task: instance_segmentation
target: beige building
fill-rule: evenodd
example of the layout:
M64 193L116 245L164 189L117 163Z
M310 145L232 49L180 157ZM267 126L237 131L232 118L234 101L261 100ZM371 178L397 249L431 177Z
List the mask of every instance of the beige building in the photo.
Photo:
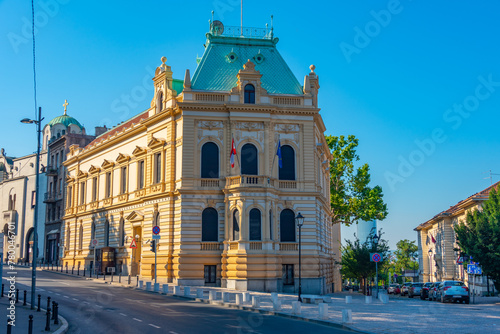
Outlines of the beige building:
M459 263L460 252L456 240L454 226L461 222L465 222L467 213L476 210L480 210L483 202L488 199L491 189L498 186L500 182L497 183L473 195L442 212L415 228L418 235L419 257L420 281L425 282L432 282L448 280L459 280L467 283L472 289L472 275L470 283L466 267ZM476 277L475 284L475 294L483 294L494 289L492 281L489 281L489 288L486 276Z
M318 97L319 81L313 65L301 85L278 52L272 29L253 29L240 32L238 27L225 27L223 34L220 24L213 24L207 36L206 49L192 77L187 69L183 80L174 79L172 70L164 58L155 73L151 87L154 92L150 107L142 113L98 137L84 148L72 146L64 164L68 170L66 212L63 220L64 266L93 266L95 260L99 271L115 271L152 279L156 270L159 281L188 285L212 285L244 290L277 291L296 291L298 287L299 233L295 218L299 212L305 217L302 229L302 292L307 293L324 293L341 289L339 269L335 264L340 254L340 226L331 224L329 181L330 152L324 138L325 126L319 113ZM161 228L156 264L151 247L153 225ZM90 242L95 239L98 243L95 254ZM234 167L230 160L234 140ZM134 241L138 248L129 248ZM281 159L276 155L279 146Z

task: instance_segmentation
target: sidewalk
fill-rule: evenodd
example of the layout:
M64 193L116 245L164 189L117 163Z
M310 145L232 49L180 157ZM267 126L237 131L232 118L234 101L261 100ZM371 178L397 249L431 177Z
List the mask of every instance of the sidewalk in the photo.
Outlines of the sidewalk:
M494 297L481 297L480 304L456 304L425 301L415 298L389 296L389 301L385 303L373 298L369 304L365 303L365 296L359 293L353 293L343 292L322 296L326 302L321 307L324 313L327 304L326 313L321 314L319 305L302 303L298 309L293 307L297 299L296 295L279 293L275 294L251 291L245 292L214 287L196 286L185 287L168 284L166 295L232 308L250 310L262 313L294 318L357 331L372 333L447 333L451 332L455 334L466 333L489 333L500 332L500 298ZM149 281L139 281L139 287L136 287L136 278L131 279L131 284L127 285L127 278L122 276L122 283L118 283L118 277L113 277L113 283L108 275L104 281L101 275L98 280L92 277L92 281L143 290L151 283L150 290L144 293L157 293L164 294L164 284L159 284L158 291L154 292L154 284ZM343 322L343 310L350 310L352 316L350 324ZM273 295L279 300L278 304L273 305ZM351 296L351 303L346 303L346 296Z
M30 305L23 306L23 295L21 294L19 301L15 306L14 312L8 309L11 305L7 294L4 294L4 296L0 298L0 317L2 320L0 323L0 333L7 333L7 323L6 319L8 315L13 313L15 316L15 325L11 329L12 334L24 334L28 333L29 319L29 315L33 315L33 333L50 333L61 334L66 332L68 328L66 320L59 316L59 325L54 325L54 320L50 320L50 331L45 331L46 321L46 312L45 310L38 312L30 309ZM7 288L7 284L4 279L3 282ZM28 295L28 301L29 299L29 293Z

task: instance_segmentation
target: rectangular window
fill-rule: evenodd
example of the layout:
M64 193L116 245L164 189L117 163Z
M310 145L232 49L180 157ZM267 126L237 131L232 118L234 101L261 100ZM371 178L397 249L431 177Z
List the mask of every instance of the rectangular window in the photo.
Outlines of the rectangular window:
M204 273L205 283L216 283L216 265L205 265L204 268Z
M70 186L68 187L67 200L67 206L68 208L72 206L72 186Z
M112 197L111 196L111 172L107 172L106 175L106 193L105 191L106 198Z
M144 188L144 160L142 160L138 162L138 180L137 185L138 183L138 189L140 189Z
M94 177L92 180L92 200L94 203L97 199L97 189L98 191L97 184L97 177Z
M292 264L283 264L282 267L282 272L283 284L286 285L294 285L294 265Z
M160 183L161 181L161 153L156 153L154 156L154 161L155 165L154 172L155 179L154 180L155 182L153 183Z
M127 167L122 167L121 170L121 186L120 191L121 189L121 194L123 194L127 192Z
M85 203L85 182L80 182L80 205L86 204Z
M55 160L55 166L54 167L58 166L59 164L59 153L56 153Z
M34 208L36 204L36 191L32 191L31 202L31 208Z

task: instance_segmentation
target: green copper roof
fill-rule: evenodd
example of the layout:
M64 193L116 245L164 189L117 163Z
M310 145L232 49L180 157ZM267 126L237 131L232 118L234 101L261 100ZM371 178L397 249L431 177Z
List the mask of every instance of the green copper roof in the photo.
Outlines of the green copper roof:
M73 124L79 126L81 130L83 127L76 119L70 116L66 115L61 115L63 116L59 116L51 120L48 124L51 127L57 124L62 124L67 127L71 124Z
M176 89L177 94L179 94L183 91L183 87L184 81L182 80L177 79L173 79L172 83L172 87L175 91Z
M237 75L239 70L243 69L243 65L250 59L256 66L254 68L262 74L261 83L262 87L270 94L303 94L302 87L276 48L277 38L271 39L217 36L208 33L206 48L203 56L193 76L191 88L197 90L230 91L237 83Z

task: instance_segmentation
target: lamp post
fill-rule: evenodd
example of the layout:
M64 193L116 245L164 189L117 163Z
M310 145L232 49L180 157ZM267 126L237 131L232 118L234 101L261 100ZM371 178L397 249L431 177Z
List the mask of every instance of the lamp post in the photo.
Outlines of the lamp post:
M432 274L432 251L433 253L432 249L430 249L428 250L429 256L429 281L430 283L432 281L431 276L432 278L431 272Z
M302 302L301 295L301 228L303 224L304 220L304 218L301 214L300 212L299 212L296 217L297 224L299 228L299 282L298 297L298 301L301 302Z
M35 121L27 118L22 119L21 122L25 124L36 124L37 138L37 149L35 169L36 169L35 184L35 196L34 219L34 226L33 249L32 272L31 297L31 309L35 308L36 277L36 263L38 255L38 236L37 232L38 224L38 213L39 191L39 173L40 153L41 131L41 122L43 119L41 116L41 107L39 107L38 112L38 117Z
M376 274L375 278L376 292L376 298L378 298L378 262L375 262L376 266ZM375 253L377 252L377 248L380 237L375 233L373 237L372 238L373 243L375 247Z

